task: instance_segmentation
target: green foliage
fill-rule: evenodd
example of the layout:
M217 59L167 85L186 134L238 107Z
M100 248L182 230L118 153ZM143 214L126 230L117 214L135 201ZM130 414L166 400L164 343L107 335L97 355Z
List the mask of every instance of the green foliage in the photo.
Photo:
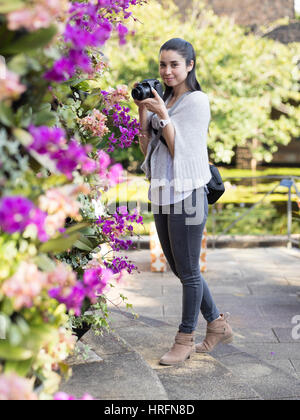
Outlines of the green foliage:
M270 39L245 33L244 29L233 23L229 18L217 16L212 12L201 6L198 1L194 1L194 6L188 14L186 19L183 23L172 1L166 0L162 4L154 0L147 5L137 8L136 15L139 25L135 24L134 39L121 50L116 47L117 40L106 46L105 51L114 70L106 79L107 85L114 80L127 84L132 88L134 82L151 77L159 78L158 63L159 48L164 42L173 37L181 37L192 43L196 51L197 61L197 76L202 88L209 96L212 115L208 143L211 158L216 162L230 163L233 156L235 147L245 145L249 140L257 139L258 147L252 147L252 154L258 160L271 161L273 155L278 149L279 144L287 145L292 138L300 135L299 123L300 115L300 96L298 83L300 75L297 65L300 55L300 48L298 43L285 45ZM141 163L144 157L138 150L135 156Z
M49 28L44 28L28 34L20 38L16 33L14 38L7 37L9 42L5 42L1 44L0 50L0 54L9 54L7 55L22 53L46 46L52 40L58 29L54 26L50 26Z

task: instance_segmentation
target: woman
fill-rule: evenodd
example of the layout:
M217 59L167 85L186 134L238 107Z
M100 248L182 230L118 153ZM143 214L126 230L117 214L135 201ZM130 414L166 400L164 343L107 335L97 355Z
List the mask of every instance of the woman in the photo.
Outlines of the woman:
M219 342L232 342L233 332L227 320L229 314L220 314L214 302L207 285L200 271L199 262L202 236L208 213L208 206L206 185L211 177L209 166L206 139L210 116L208 96L202 92L195 73L196 59L193 45L177 37L165 43L160 50L160 75L165 85L165 92L163 98L152 88L154 97L140 101L134 100L138 107L141 132L139 137L141 150L145 156L142 168L151 182L149 190L149 198L154 208L154 218L159 239L164 253L173 272L181 280L183 293L182 302L182 319L172 347L160 360L161 365L174 365L182 362L189 358L192 352L210 352ZM194 345L194 334L200 310L207 323L206 337L201 344Z

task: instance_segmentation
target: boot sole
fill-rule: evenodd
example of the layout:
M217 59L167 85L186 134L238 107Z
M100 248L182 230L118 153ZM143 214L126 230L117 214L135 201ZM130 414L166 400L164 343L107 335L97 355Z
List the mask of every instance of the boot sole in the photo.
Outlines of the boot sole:
M182 361L174 363L166 363L159 361L159 364L165 366L173 366L177 365L182 364L187 360L191 358L191 356L190 354L187 358Z
M231 336L219 342L217 345L221 343L226 344L232 343L234 338L234 335ZM196 347L196 353L207 353L212 352L215 347L213 347L213 349L206 351L198 351Z
M233 341L233 336L232 336L227 339L223 341L222 342L222 343L226 344L234 342Z

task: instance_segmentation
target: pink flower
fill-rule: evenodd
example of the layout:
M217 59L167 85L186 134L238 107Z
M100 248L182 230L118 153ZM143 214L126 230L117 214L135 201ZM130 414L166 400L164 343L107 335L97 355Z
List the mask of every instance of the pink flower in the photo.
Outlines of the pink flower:
M102 150L99 150L98 153L100 169L100 175L104 175L106 171L107 168L111 162L111 159L109 155Z
M54 395L54 400L58 401L59 400L64 401L68 400L66 401L76 400L76 399L73 395L65 393L66 392L59 392Z
M0 375L0 400L4 401L5 400L15 401L18 400L38 400L38 396L33 392L33 381L19 376L13 372L9 373Z
M37 29L49 27L59 16L63 16L68 10L70 6L69 1L65 0L32 0L31 5L27 5L23 8L9 13L7 15L8 29L14 31L23 28L27 29L29 31L36 31Z
M90 131L93 136L97 136L101 138L110 131L109 130L108 128L105 124L107 120L107 117L98 110L94 109L91 114L80 120L79 121L81 126L85 128L86 130Z
M73 395L65 393L66 392L59 392L54 395L54 400L59 401L57 400L71 401L78 400ZM94 399L90 394L86 393L85 393L80 400L94 400Z
M56 286L65 287L71 287L75 285L77 281L77 278L75 273L69 265L65 263L59 262L57 262L56 268L52 271L48 273L47 274L47 286L50 287Z
M14 275L3 283L1 288L1 292L7 297L12 298L14 310L19 310L25 307L30 308L34 303L34 299L41 294L42 290L47 284L47 274L39 271L35 264L22 261Z
M19 96L25 91L26 91L26 86L19 83L19 75L16 74L10 71L5 67L3 71L4 75L4 78L0 77L0 101L4 100L5 99L14 99L12 100L18 99Z
M66 217L70 217L79 222L82 218L80 214L80 203L76 199L80 192L88 194L89 190L87 186L66 185L62 187L50 189L43 195L39 197L39 208L48 213L45 222L45 226L47 233L51 236L56 233L59 229L64 227Z
M111 166L110 169L110 170L107 176L109 180L111 186L114 186L119 183L123 182L123 168L121 164L117 163L117 164Z
M119 103L120 101L124 101L129 99L128 87L125 85L117 85L116 89L111 88L111 87L106 91L101 91L105 99L105 101L109 106L109 108L111 108L115 105Z

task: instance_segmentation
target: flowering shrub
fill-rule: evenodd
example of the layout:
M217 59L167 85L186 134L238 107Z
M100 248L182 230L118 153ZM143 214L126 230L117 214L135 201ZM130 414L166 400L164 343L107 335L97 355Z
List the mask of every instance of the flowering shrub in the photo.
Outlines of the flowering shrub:
M38 396L33 390L33 383L31 380L20 377L14 373L12 373L5 375L0 375L0 400L38 400Z
M0 340L0 399L34 399L52 396L58 389L62 374L71 375L65 360L74 349L75 341L70 325L86 320L95 327L105 326L107 314L84 315L88 309L105 311L105 291L115 282L138 267L113 255L106 255L105 246L113 252L130 247L131 242L122 240L121 235L132 232L131 221L143 222L136 211L131 215L121 208L112 216L101 203L101 192L122 180L123 167L111 159L109 153L115 148L129 148L138 133L138 122L131 117L124 101L128 100L127 88L121 85L102 92L98 85L101 74L108 69L99 50L115 31L121 45L125 43L127 34L126 21L131 15L128 7L144 2L136 0L100 0L76 2L52 0L12 1L6 0L0 2L0 26L1 32L0 53L6 60L0 76L0 311L5 338ZM54 399L75 399L58 392ZM33 388L42 384L42 392L37 393ZM87 394L82 399L91 399Z

